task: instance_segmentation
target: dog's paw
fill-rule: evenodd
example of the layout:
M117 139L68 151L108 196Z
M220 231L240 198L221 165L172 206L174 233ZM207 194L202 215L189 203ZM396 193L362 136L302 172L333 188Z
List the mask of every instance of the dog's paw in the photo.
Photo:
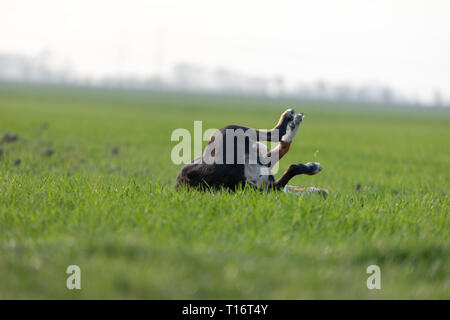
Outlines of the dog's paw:
M291 108L287 109L284 113L283 111L282 117L284 121L288 121L289 122L293 120L295 115L295 111L292 109Z
M293 114L292 117L289 121L287 126L286 133L281 139L281 141L286 142L291 142L295 136L304 117L303 113L297 114L294 113L292 109L291 108Z
M296 126L300 125L300 124L302 121L304 117L304 114L302 113L298 113L300 114L295 115L293 121L294 125Z
M329 196L328 190L320 188L312 187L309 187L305 188L305 193L308 195L314 194L315 193L320 195L324 198L327 198L328 194Z
M314 175L322 171L322 167L321 167L320 163L316 162L309 162L304 165L308 168L308 173L306 174L313 175Z

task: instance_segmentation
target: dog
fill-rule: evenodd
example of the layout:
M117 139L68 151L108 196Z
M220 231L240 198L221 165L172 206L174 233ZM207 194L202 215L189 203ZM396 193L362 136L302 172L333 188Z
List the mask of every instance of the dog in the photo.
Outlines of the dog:
M269 130L258 130L236 125L229 125L215 132L211 138L202 156L181 168L176 179L176 188L186 186L201 189L219 189L223 188L233 190L247 186L264 191L271 191L282 190L290 193L317 192L325 196L328 194L327 190L316 188L303 188L286 185L293 177L301 174L314 175L323 170L318 162L309 162L305 164L292 164L277 181L272 174L272 167L287 153L304 117L303 113L295 114L294 109L287 109L281 116L274 128ZM276 147L269 151L261 141L280 142Z

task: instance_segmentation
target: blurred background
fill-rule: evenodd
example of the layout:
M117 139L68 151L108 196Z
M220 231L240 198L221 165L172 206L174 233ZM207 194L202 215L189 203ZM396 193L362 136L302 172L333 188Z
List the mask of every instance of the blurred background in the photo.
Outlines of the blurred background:
M236 1L191 0L187 1L39 0L0 0L0 299L46 298L263 299L406 299L449 299L450 287L449 196L450 184L450 0ZM186 128L197 143L194 121L201 120L203 131L235 123L255 128L272 128L287 106L307 115L293 146L280 164L280 174L291 164L319 161L324 169L319 175L294 177L290 185L326 188L331 192L327 200L314 196L243 191L206 193L172 188L181 166L173 163L170 155L179 141L169 141L175 129ZM82 290L66 290L67 266L78 265L82 270ZM382 290L367 290L367 266L375 264L382 268Z
M445 0L398 0L360 1L356 0L284 1L222 1L194 0L187 2L169 0L133 1L42 0L38 1L2 0L0 6L0 82L31 83L45 83L71 86L116 87L139 90L211 93L351 102L446 107L450 107L450 2Z

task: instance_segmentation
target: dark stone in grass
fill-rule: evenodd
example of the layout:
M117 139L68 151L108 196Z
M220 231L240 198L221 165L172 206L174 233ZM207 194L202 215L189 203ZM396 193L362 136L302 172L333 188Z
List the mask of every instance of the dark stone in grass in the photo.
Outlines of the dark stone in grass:
M111 147L110 153L113 155L117 155L119 152L119 148L117 147L113 147L112 149Z
M360 191L361 187L361 184L358 183L355 188L357 190L355 191Z
M3 136L2 141L3 142L14 142L18 140L18 136L14 134L7 133Z
M13 164L15 165L13 166L19 166L21 163L21 159L16 159Z
M44 148L43 154L44 156L49 157L53 155L54 154L54 150L50 148L46 148L45 150Z

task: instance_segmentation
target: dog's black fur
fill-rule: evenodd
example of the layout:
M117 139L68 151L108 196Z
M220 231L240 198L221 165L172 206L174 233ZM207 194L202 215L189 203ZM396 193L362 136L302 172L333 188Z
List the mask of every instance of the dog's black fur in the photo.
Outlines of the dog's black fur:
M237 148L238 143L236 135L234 138L234 158L232 164L226 164L224 160L220 162L216 161L211 164L205 163L204 158L205 154L201 157L184 166L180 171L177 177L176 187L185 185L196 188L205 189L211 188L214 189L226 188L234 190L245 185L249 185L256 188L261 188L253 183L249 183L248 177L245 174L245 164L239 163ZM220 149L222 157L226 157L226 132L240 130L244 132L251 130L256 131L256 141L278 141L284 150L281 155L282 156L289 148L291 141L285 143L282 139L286 134L290 125L292 130L295 126L294 121L295 112L291 109L288 109L282 114L278 123L272 130L256 130L241 126L235 125L226 126L215 133L207 145L215 144L211 155L218 156ZM266 186L265 190L279 190L286 186L287 182L293 177L300 174L307 174L311 175L319 172L321 169L319 164L311 163L305 164L301 164L291 165L279 180L275 180L274 176L271 174L266 177ZM251 146L254 141L249 137L245 136L245 154L247 157L251 150ZM257 163L262 166L259 152L257 152ZM273 163L269 163L264 166L271 167ZM304 114L299 114L302 118ZM299 126L301 121L296 124Z

